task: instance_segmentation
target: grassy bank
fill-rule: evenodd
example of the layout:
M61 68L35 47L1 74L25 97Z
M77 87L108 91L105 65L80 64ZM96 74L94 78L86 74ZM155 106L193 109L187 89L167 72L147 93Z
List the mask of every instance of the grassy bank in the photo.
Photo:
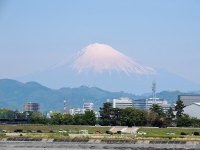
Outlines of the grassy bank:
M173 139L184 140L200 140L200 136L194 136L193 133L195 132L199 132L200 134L200 129L198 128L139 128L138 132L139 131L142 131L146 133L145 135L139 135L135 136L130 134L105 134L106 130L107 131L112 127L92 126L79 126L53 125L0 125L0 129L3 129L8 131L7 135L4 133L0 133L0 138L7 137L14 137L35 138L72 138L81 137L84 135L78 134L80 130L88 130L89 135L83 136L91 138L108 139L121 139L119 138L126 139L164 139L169 140ZM15 131L17 129L21 129L24 131L21 133L14 133L14 129ZM66 132L68 133L58 133L58 130L62 130L60 129L68 131ZM97 131L104 133L104 134L95 134L96 132ZM42 133L37 133L36 131L41 129ZM49 131L54 129L55 133L50 133ZM28 132L28 130L34 131L32 132ZM185 135L182 134L184 133Z
M112 127L93 126L84 126L68 125L0 125L0 129L3 129L8 131L9 132L15 132L13 131L17 129L21 129L24 131L22 132L27 132L28 130L35 131L40 130L44 132L44 133L48 133L51 130L53 130L57 132L59 130L65 130L69 132L71 132L69 131L77 133L81 130L88 130L89 134L93 134L97 131L99 131L103 133L104 133Z
M156 139L154 138L165 139L186 139L191 140L195 139L196 140L200 140L200 136L194 136L193 133L196 132L200 132L200 129L198 128L141 128L137 131L142 131L146 133L145 135L137 135L137 138Z

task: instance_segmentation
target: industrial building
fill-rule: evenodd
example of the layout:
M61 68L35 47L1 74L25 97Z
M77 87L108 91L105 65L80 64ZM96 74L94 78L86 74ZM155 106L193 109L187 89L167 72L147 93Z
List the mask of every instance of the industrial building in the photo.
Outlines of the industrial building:
M23 107L23 111L26 112L39 112L40 108L39 103L25 102L27 103L24 103Z
M180 100L184 102L182 103L186 106L188 106L194 103L200 103L200 95L180 95L178 96L178 100Z
M190 117L194 117L200 119L200 103L194 103L192 104L187 106L182 110L184 110L184 114L186 114L190 116Z

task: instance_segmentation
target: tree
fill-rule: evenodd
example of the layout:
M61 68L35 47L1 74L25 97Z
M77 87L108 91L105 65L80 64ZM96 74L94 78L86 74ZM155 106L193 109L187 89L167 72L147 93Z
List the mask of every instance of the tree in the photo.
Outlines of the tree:
M73 116L74 120L74 124L77 125L84 125L84 114L76 114Z
M153 104L150 109L150 111L157 113L159 117L164 117L165 116L161 108L158 104Z
M127 107L129 108L126 108L122 110L121 119L122 125L129 126L135 126L135 125L139 126L146 125L147 115L147 113L145 111L137 109L131 107Z
M66 125L70 125L74 124L74 119L72 115L68 114L63 114L62 117L62 124Z
M1 109L0 110L0 118L3 119L7 119L11 120L15 119L15 115L14 111L11 110L7 108L3 108Z
M170 107L168 111L166 113L166 117L171 120L176 116L174 115L172 107Z
M112 124L112 115L111 115L113 110L112 105L111 103L107 102L105 103L104 103L102 108L100 108L100 124L103 125L107 125L105 126L110 125Z
M121 125L121 117L122 109L118 108L112 108L111 114L112 118L112 120L111 125L116 126L117 125Z
M47 124L47 119L42 113L38 112L33 112L32 114L31 112L30 119L31 123L34 124Z
M151 121L151 125L154 126L163 127L164 125L164 123L166 119L165 120L165 115L163 111L162 110L161 106L160 106L157 104L153 104L151 108L150 109L151 114L150 112L149 114L149 118L153 119Z
M158 115L159 114L152 111L148 112L148 114L147 121L149 126L160 126L160 122L161 124L160 120L160 116Z
M178 127L190 127L192 124L192 119L188 116L190 115L185 115L187 114L180 116L182 117L177 118L176 122Z
M174 120L172 120L176 117L175 116L173 112L173 109L170 107L168 111L167 110L166 115L165 126L173 126L174 122Z
M183 116L183 114L184 110L182 109L186 106L183 104L183 101L179 100L176 101L175 111L177 111L176 116L178 118Z
M60 112L52 112L50 115L51 119L51 123L55 125L61 125L62 123L62 113Z
M95 114L93 110L90 111L90 110L86 111L85 112L85 113L83 117L84 119L84 124L87 125L95 125L96 123L96 118Z

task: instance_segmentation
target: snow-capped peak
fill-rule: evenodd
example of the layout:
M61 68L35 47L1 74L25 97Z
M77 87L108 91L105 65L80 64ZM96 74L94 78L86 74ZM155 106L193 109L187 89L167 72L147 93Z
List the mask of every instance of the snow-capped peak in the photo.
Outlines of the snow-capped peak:
M153 68L150 67L146 67L139 64L134 61L129 57L116 50L110 46L105 44L104 44L94 43L96 44L91 44L86 47L81 51L80 50L73 64L73 68L77 70L79 72L83 72L88 70L92 70L96 72L101 72L99 73L106 71L110 72L113 71L123 72L127 74L135 73L142 74L151 74L155 72Z

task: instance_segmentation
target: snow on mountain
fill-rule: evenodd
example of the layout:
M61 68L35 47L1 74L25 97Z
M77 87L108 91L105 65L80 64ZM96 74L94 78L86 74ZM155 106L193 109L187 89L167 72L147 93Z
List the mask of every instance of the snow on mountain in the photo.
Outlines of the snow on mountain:
M127 74L135 73L140 74L150 74L155 73L154 69L152 68L143 66L139 64L134 61L129 57L121 53L110 46L105 44L102 44L97 43L89 45L88 46L78 53L77 59L75 60L73 64L73 68L79 72L79 73L90 70L100 73L104 72L105 71L111 72L112 71L123 72Z

